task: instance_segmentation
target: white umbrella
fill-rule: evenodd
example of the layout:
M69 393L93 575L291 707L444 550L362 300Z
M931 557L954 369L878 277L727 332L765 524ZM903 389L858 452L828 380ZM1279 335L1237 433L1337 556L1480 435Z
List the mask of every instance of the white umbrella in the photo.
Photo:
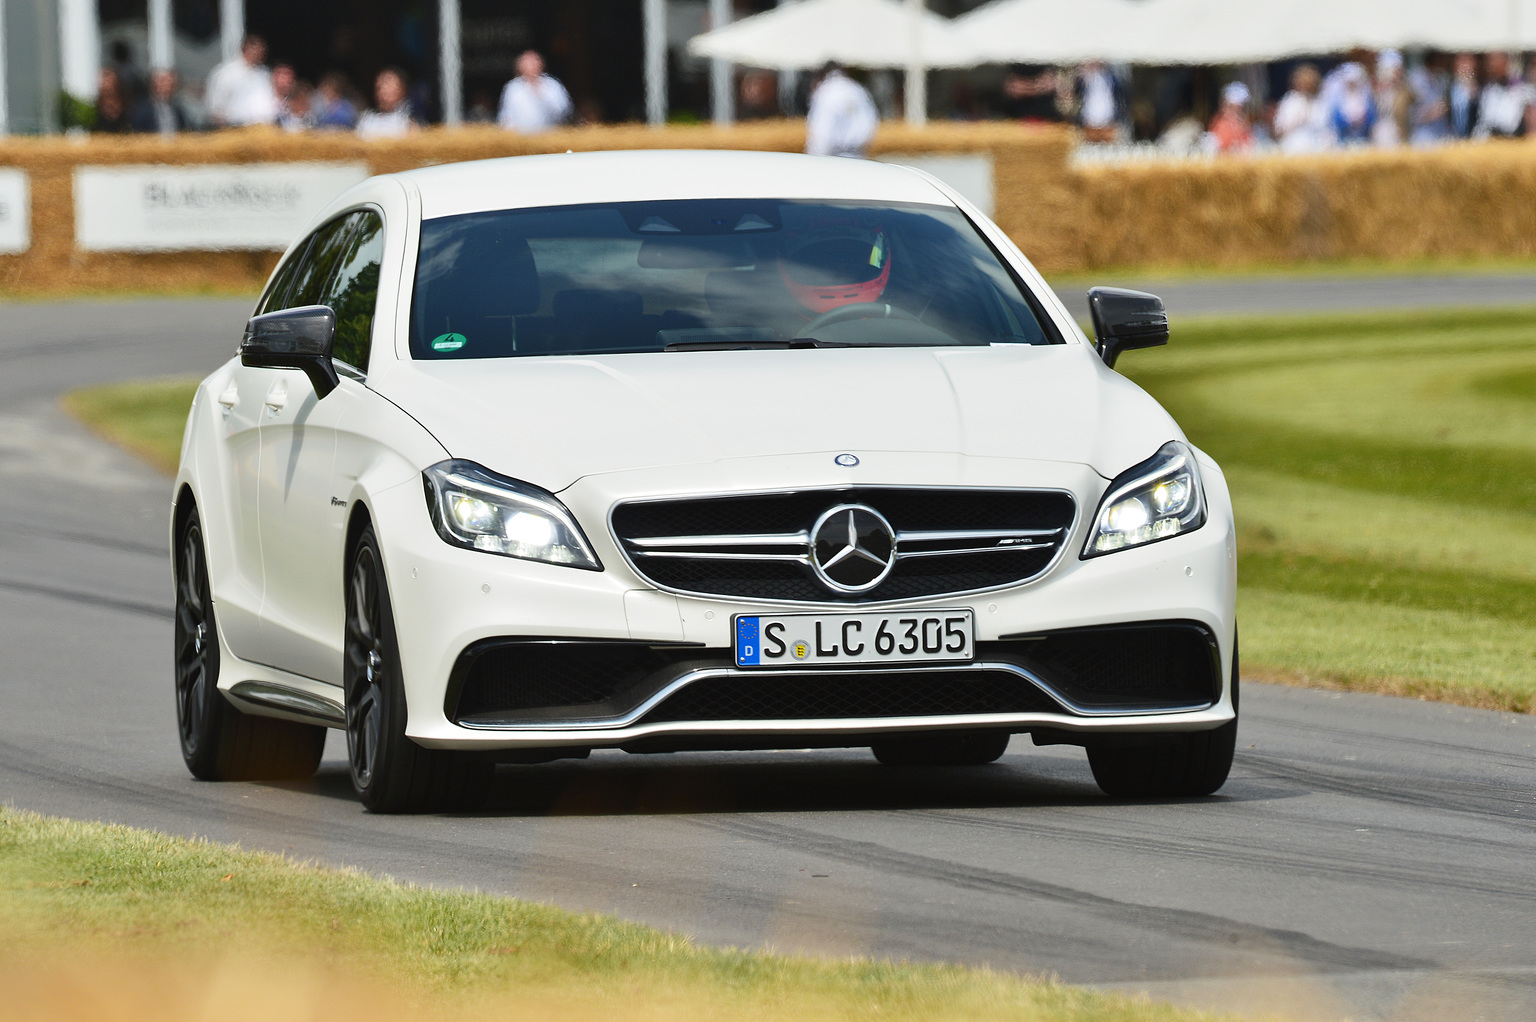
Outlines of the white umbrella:
M1138 45L1137 23L1148 3L1134 0L996 0L956 20L956 28L961 40L978 62L1068 64L1101 59L1122 60L1118 54Z
M817 68L830 61L861 68L904 68L916 64L931 67L967 67L978 62L957 37L953 22L924 9L915 12L895 0L800 0L692 38L687 49L694 56L721 59L748 66L786 70Z
M1451 50L1527 49L1536 47L1536 0L997 0L956 21L962 40L988 60L1069 63L1090 59L1142 64L1214 64L1260 62L1308 54L1337 53L1356 47L1378 49L1422 46Z

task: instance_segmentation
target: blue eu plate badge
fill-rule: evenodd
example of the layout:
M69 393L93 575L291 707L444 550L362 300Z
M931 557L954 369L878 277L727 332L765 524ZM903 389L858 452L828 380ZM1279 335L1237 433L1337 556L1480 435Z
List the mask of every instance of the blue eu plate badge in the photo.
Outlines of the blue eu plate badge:
M736 622L736 661L739 666L755 666L761 663L759 617L737 617Z

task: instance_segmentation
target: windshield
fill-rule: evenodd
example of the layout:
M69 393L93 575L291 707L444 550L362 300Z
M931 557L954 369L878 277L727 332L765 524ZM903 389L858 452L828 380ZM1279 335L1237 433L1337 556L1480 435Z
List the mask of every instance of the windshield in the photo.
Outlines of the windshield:
M423 222L414 290L410 345L417 360L767 347L988 345L997 342L1039 344L1055 342L1023 287L967 219L955 208L755 200L693 200L561 207L468 214Z

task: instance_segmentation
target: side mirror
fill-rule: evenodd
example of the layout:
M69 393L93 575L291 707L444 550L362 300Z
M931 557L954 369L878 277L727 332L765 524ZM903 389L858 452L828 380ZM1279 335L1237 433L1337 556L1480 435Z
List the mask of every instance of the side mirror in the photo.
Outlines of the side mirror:
M307 306L259 315L249 320L240 347L241 363L246 366L303 370L311 382L318 398L323 399L340 384L332 359L335 325L335 313L326 306Z
M1155 295L1117 288L1097 287L1088 291L1088 302L1097 341L1096 350L1106 364L1113 369L1120 354L1127 350L1167 345L1169 338L1169 322L1162 300Z

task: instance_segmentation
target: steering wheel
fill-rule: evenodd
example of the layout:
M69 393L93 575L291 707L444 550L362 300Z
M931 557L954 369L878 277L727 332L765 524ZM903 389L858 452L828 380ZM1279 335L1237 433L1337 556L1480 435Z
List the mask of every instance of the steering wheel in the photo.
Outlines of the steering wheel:
M815 330L838 323L867 319L894 319L910 321L920 321L918 317L905 310L886 303L862 302L840 306L819 315L799 329L802 336L812 336Z

